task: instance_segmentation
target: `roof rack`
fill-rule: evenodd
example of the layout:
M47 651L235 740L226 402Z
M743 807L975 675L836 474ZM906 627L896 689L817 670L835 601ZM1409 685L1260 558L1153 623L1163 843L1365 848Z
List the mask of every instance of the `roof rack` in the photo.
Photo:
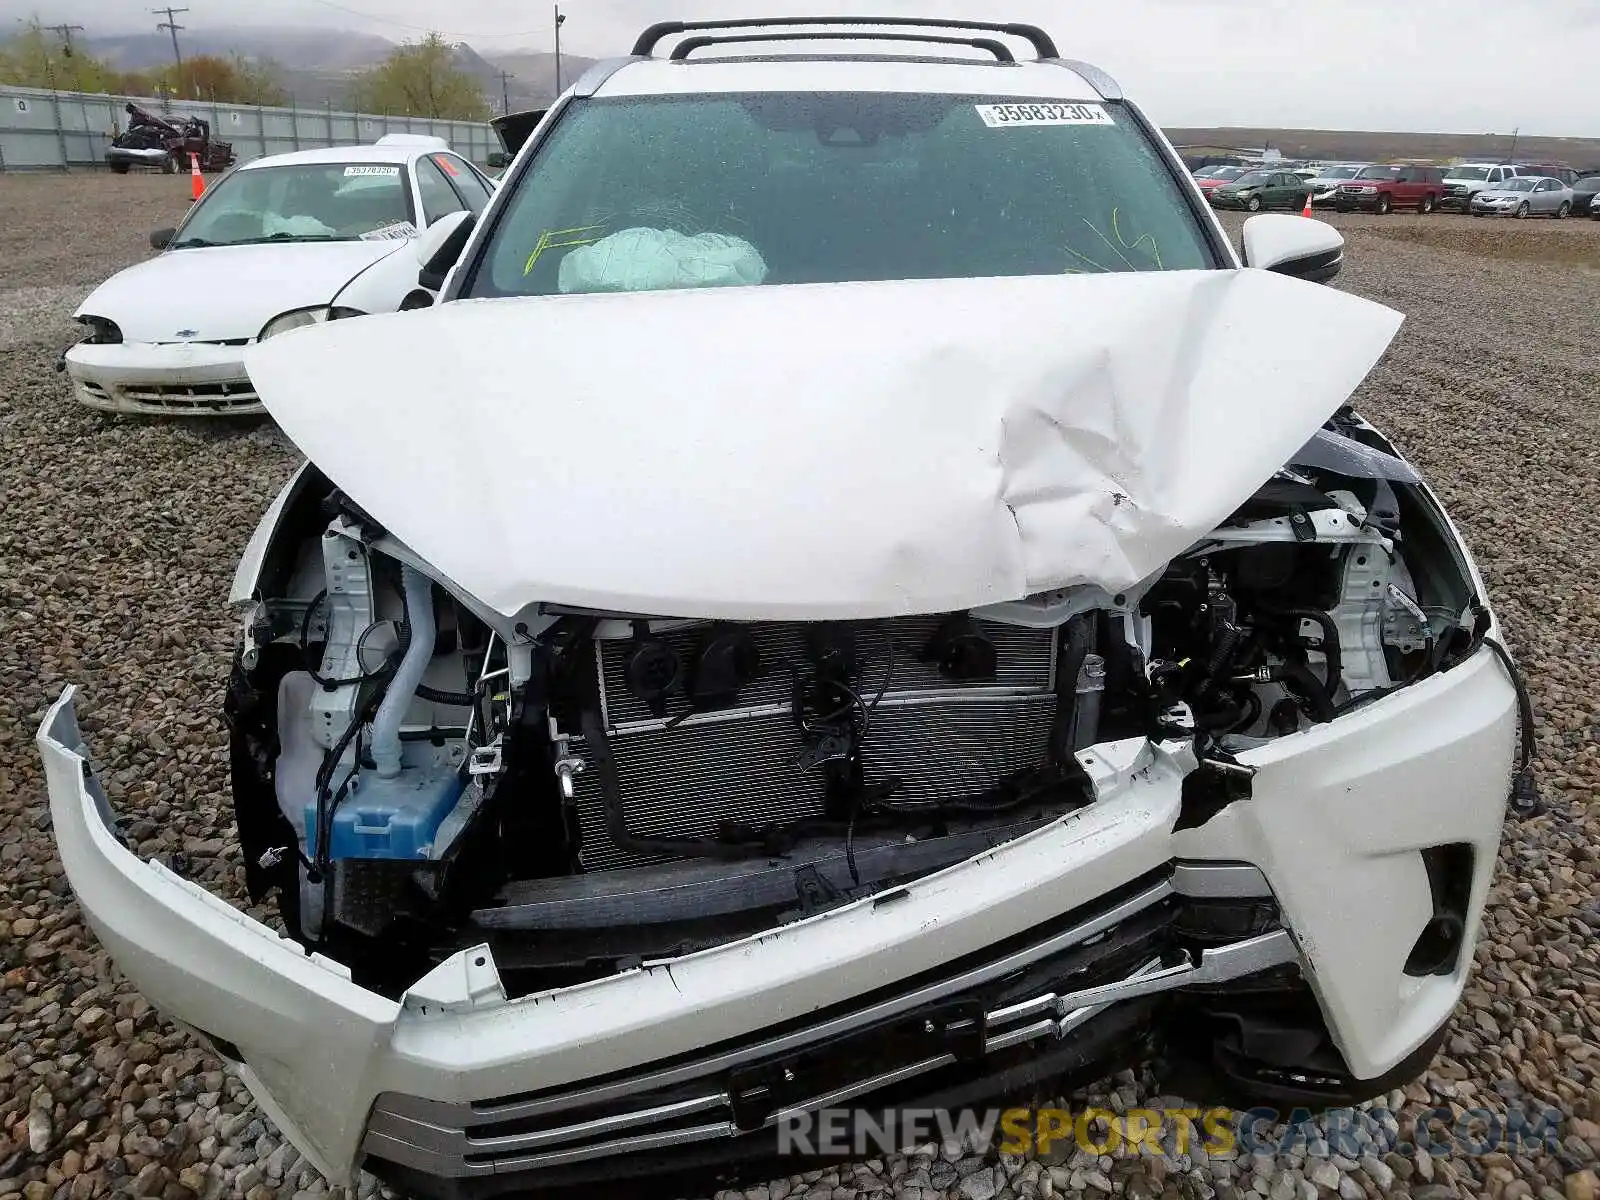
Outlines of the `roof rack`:
M873 26L889 28L909 28L971 30L1000 34L1024 40L1031 44L1041 59L1058 59L1060 55L1052 37L1035 25L927 18L857 17L781 17L657 23L644 31L637 40L632 52L635 57L650 57L663 39L677 34L709 30L744 29L774 29L784 27L850 27Z
M670 56L672 61L684 61L693 51L716 45L785 41L848 41L861 40L903 42L971 47L990 53L999 63L1014 64L1016 60L1010 49L998 40L983 38L963 38L928 34L851 32L837 31L833 32L808 32L766 33L722 36L700 35L684 39L675 46Z

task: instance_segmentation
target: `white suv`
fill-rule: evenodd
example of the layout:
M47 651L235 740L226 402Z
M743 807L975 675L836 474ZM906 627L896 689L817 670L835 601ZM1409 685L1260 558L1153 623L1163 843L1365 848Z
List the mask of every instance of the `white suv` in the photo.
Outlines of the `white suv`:
M123 846L64 693L40 730L59 852L79 906L133 982L227 1056L294 1144L336 1181L363 1165L400 1189L431 1197L649 1178L661 1195L700 1194L678 1172L786 1174L805 1169L781 1151L872 1153L939 1134L895 1119L1142 1062L1154 1043L1194 1067L1185 1095L1321 1107L1379 1094L1415 1077L1432 1057L1465 984L1520 743L1532 753L1531 719L1472 560L1432 491L1347 401L1398 331L1399 313L1328 287L1344 243L1327 223L1281 214L1246 221L1243 265L1171 146L1111 79L1027 25L793 20L661 25L564 94L525 143L484 215L447 217L418 239L418 265L444 287L430 308L293 330L247 352L264 405L308 458L252 536L234 582L242 632L226 697L239 842L251 892L277 896L282 936Z
M1471 211L1471 199L1480 192L1498 187L1508 180L1528 173L1522 168L1512 164L1478 163L1462 163L1443 168L1445 191L1439 202L1440 209L1455 208L1464 213Z

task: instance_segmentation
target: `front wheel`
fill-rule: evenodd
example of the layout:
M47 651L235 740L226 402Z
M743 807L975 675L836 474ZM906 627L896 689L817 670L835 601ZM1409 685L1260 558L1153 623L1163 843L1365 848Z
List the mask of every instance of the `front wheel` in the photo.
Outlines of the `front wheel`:
M172 175L179 173L180 165L178 159L175 153L169 155L162 160L161 171L164 174Z
M1514 214L1517 219L1526 219L1530 214L1530 207L1529 203L1525 201L1519 205Z
M1251 196L1246 203L1246 207L1248 211L1253 213L1260 212L1263 206L1263 202L1260 196Z
M1377 199L1376 204L1376 212L1380 215L1386 215L1390 213L1392 209L1392 198L1387 194L1380 194Z
M1569 214L1571 210L1571 206L1570 202L1563 202L1558 209L1555 214L1556 219L1565 219Z
M114 173L121 175L125 175L129 173L130 168L128 163L124 161L114 161L109 164L110 170Z

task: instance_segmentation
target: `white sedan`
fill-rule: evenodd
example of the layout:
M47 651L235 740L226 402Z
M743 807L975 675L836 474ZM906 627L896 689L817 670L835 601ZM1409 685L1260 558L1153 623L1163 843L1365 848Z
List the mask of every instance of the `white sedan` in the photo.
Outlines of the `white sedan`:
M262 158L240 167L214 184L177 229L158 230L150 239L160 255L111 277L87 298L74 316L91 331L87 339L68 350L62 361L80 403L108 412L161 415L254 414L264 411L244 366L245 347L291 329L332 319L399 309L419 287L415 256L397 253L423 229L457 212L482 213L495 184L438 138L393 134L372 145L308 151Z

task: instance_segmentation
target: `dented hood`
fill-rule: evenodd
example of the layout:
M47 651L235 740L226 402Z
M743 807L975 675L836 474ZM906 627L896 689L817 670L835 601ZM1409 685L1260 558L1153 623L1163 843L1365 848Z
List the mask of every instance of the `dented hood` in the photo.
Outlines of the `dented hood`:
M472 301L303 329L250 349L246 365L269 412L311 460L358 504L467 593L509 616L534 601L670 616L770 619L866 618L965 609L1082 583L1118 592L1147 577L1223 521L1302 446L1362 381L1400 327L1399 313L1347 294L1262 270L783 286Z

